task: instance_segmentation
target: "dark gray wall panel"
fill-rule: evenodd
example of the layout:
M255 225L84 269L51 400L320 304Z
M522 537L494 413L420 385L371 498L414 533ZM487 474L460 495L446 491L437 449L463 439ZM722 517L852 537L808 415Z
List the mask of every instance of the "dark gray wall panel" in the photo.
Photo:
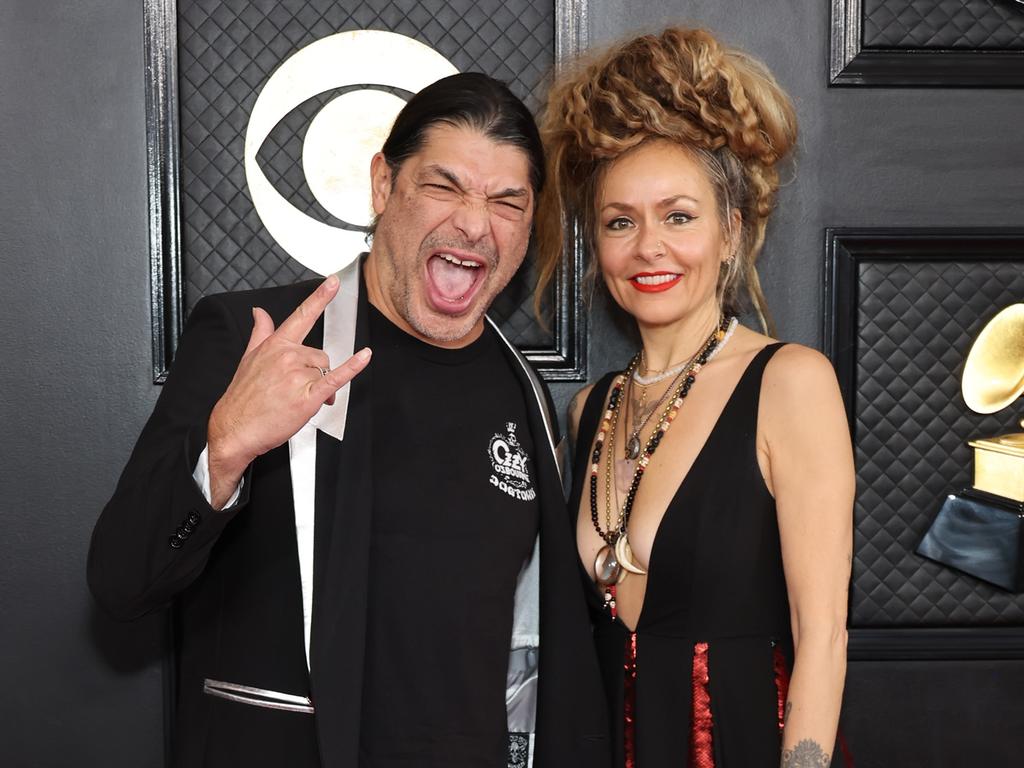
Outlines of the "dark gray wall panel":
M857 768L1003 768L1020 764L1019 736L1024 717L1024 699L1018 694L1024 684L1024 662L859 662L850 664L844 701L843 728Z
M862 4L863 22L863 40L865 48L918 48L1019 50L1024 48L1024 12L1011 0L882 0L864 0Z
M0 349L0 421L4 430L0 554L0 674L5 692L0 705L0 734L5 764L23 766L158 766L163 752L159 622L144 622L125 630L95 615L83 578L89 533L156 395L146 368L150 342L146 234L141 5L133 1L64 0L42 3L20 0L0 5L0 209L0 310L3 320Z

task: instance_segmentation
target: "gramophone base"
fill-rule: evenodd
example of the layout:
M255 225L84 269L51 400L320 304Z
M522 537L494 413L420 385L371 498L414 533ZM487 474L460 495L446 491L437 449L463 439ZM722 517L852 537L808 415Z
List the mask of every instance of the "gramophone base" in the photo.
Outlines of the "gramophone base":
M1014 593L1024 592L1024 504L977 490L972 488L947 496L930 528L915 551L919 554Z

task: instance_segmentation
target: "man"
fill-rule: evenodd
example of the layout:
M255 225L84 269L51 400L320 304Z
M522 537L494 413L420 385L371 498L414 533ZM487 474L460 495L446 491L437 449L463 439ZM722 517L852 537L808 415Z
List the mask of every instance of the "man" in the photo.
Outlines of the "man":
M193 310L170 377L94 534L89 559L89 583L98 601L119 618L135 617L177 598L179 639L175 764L180 766L259 765L391 768L525 765L529 752L540 768L608 765L606 726L572 529L562 498L546 391L528 366L483 315L524 259L535 202L543 182L543 156L533 118L507 88L482 74L459 74L437 82L410 99L370 168L376 229L369 255L324 282L206 298ZM542 648L537 651L537 570Z

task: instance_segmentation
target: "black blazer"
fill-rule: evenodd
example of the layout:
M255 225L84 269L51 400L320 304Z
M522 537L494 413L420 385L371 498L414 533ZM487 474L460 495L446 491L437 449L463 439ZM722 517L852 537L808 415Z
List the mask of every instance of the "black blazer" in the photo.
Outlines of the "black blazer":
M223 765L356 767L358 763L368 564L372 508L372 362L352 383L344 442L317 432L314 570L310 674L305 661L301 592L287 443L258 458L248 469L239 503L224 513L211 509L191 476L205 443L208 414L231 380L252 329L251 307L262 306L279 325L318 284L307 282L291 286L208 297L197 303L182 337L172 371L111 498L95 526L88 562L89 585L98 602L115 617L128 620L174 603L177 610L177 690L174 748L176 766ZM548 451L538 450L536 483L541 504L540 614L541 618L540 680L534 764L536 768L607 767L610 763L605 705L576 554L573 518L566 511L558 469ZM260 708L204 694L202 682L209 678L305 696L314 702L316 715ZM515 360L530 412L530 428L541 447L545 426L528 377ZM370 344L365 291L360 290L355 348ZM304 343L322 347L322 319Z

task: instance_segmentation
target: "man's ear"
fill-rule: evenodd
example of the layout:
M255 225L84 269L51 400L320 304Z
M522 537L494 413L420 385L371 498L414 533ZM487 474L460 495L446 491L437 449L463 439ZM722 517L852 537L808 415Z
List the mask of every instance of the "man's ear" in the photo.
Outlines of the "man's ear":
M372 157L370 170L371 180L371 194L374 213L378 215L383 213L392 190L392 171L383 154L379 152Z

